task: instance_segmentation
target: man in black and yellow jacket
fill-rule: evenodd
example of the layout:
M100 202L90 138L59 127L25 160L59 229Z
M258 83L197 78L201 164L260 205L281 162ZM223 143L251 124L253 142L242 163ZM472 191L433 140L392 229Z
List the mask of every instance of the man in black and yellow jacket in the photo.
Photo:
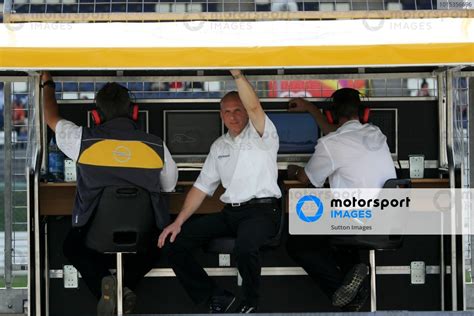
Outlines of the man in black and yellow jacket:
M132 185L141 187L150 192L158 230L164 229L169 221L168 211L160 207L160 192L173 191L178 177L177 167L165 145L159 137L140 131L132 118L134 109L127 89L116 83L107 83L96 95L97 113L96 121L103 121L94 128L81 127L59 116L57 103L55 97L55 84L49 72L42 72L42 78L44 112L46 123L55 132L57 145L64 154L77 162L77 188L72 217L72 228L64 243L64 253L67 258L80 272L84 281L93 294L99 299L98 310L100 315L114 314L115 299L102 296L104 286L115 286L115 280L111 275L108 268L112 258L86 247L84 240L89 221L96 208L105 187L113 185ZM133 290L141 279L151 268L156 255L156 248L150 247L149 253L140 253L125 258L124 303L124 312L131 312L136 298ZM150 242L150 245L156 244L156 240Z

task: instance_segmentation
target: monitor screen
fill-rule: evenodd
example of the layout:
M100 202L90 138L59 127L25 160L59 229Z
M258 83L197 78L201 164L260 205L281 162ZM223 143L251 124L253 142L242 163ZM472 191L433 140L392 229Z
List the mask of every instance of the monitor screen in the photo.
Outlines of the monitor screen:
M397 109L371 109L369 118L369 122L379 127L382 132L387 138L387 143L391 153L394 155L397 155Z
M146 110L140 110L139 112L138 119L136 123L139 129L147 133L149 132L149 124L148 111ZM95 124L92 118L92 111L88 111L87 116L88 114L88 120L87 118L88 126L89 128L95 127Z
M207 155L213 142L222 135L222 124L219 111L191 111L165 111L164 132L164 139L169 150L172 155Z
M311 115L308 113L291 113L284 111L268 111L267 114L274 124L278 132L280 144L278 154L312 154L317 143L317 140L319 136L319 129Z

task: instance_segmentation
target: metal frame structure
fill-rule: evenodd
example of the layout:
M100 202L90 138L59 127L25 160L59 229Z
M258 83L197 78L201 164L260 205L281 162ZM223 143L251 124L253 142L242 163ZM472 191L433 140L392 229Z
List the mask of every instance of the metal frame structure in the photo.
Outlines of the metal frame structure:
M4 130L7 131L4 135L4 152L5 156L4 165L5 192L4 196L5 222L5 283L7 289L12 287L12 233L12 211L11 213L12 205L12 161L11 157L12 139L12 121L8 118L4 123ZM5 113L12 113L11 90L11 84L4 84L4 109Z
M469 146L470 157L469 164L470 168L469 173L470 188L474 187L474 168L473 170L474 162L474 142L471 141L468 146ZM469 104L474 104L474 72L466 73L468 72L463 72L462 74L467 76L469 80L468 85L469 90L468 101ZM474 284L469 284L467 291L467 308L474 308ZM472 126L471 122L474 122L474 110L470 109L468 112L468 118L470 126L468 133L469 139L474 139L474 130ZM470 235L471 249L471 276L474 271L474 264L473 251L472 246L474 242L474 238Z
M442 291L441 296L444 297L444 275L451 275L450 284L453 290L451 299L453 303L451 309L453 310L464 309L464 306L457 306L458 294L464 295L462 288L458 286L460 281L457 275L457 255L456 250L458 246L456 243L456 238L451 238L451 243L452 250L450 254L449 264L445 267L444 258L445 254L444 249L441 249L441 258L440 266L429 268L430 273L441 273L441 279ZM451 180L452 185L455 184L453 159L454 155L452 144L454 135L453 126L449 120L453 118L451 113L453 109L452 99L452 86L447 80L444 90L442 84L439 85L440 89L446 97L447 101L447 107L443 108L445 103L441 99L442 110L446 109L446 115L447 121L441 121L442 117L440 117L440 127L447 123L446 129L447 135L440 129L440 139L446 137L447 151L450 155L449 163ZM288 273L291 275L299 275L303 272L297 268L282 268L264 268L262 275L282 275ZM376 267L376 274L404 274L409 272L406 267ZM218 269L209 269L209 272L214 275L233 275L237 273L234 268L222 269ZM170 276L170 272L166 269L156 269L151 272L149 276L161 277L162 276ZM184 81L184 77L175 77L171 78L167 77L153 78L146 78L156 81L168 81L175 80ZM452 78L454 74L454 70L449 70L441 73L438 77L443 78ZM108 80L117 80L124 81L133 79L128 77L109 77L100 79ZM400 74L377 74L376 77L384 78L389 77L401 77ZM352 74L351 77L356 78L371 76L366 74ZM281 76L262 76L268 78L287 79L286 75ZM60 277L55 271L50 271L49 277ZM413 73L408 76L412 78L420 74ZM80 78L81 81L86 81L93 78ZM205 79L217 80L217 77L209 77ZM313 78L311 75L303 76L306 79ZM327 77L323 75L315 76L326 79ZM249 80L255 80L256 78L249 76ZM186 77L186 79L195 79L195 77ZM442 308L444 311L444 302L442 302ZM58 76L58 80L63 79ZM288 77L295 78L292 75ZM301 75L296 77L300 79ZM338 77L343 77L339 74ZM140 79L135 77L134 79Z
M474 80L474 72L463 71L453 72L453 104L454 124L456 131L454 137L458 144L458 152L456 156L461 158L459 167L461 172L459 181L463 189L468 189L472 188L473 175L471 174L472 170L472 150L470 141L472 138L472 127L471 122L472 111L469 107L470 104L474 104L474 92L473 88ZM463 305L467 308L474 306L474 290L472 282L472 267L474 263L472 255L473 250L472 235L459 237L461 242L460 249L457 254L461 261L458 266L462 267L461 275L463 296L460 299ZM468 199L463 199L462 214L458 222L463 228L466 224L471 225L473 214L471 213L472 207L472 201L469 197ZM467 283L466 276L469 269L471 277L470 285ZM465 118L463 114L464 109L466 111ZM474 227L469 227L471 232ZM464 126L464 120L466 120L466 126ZM466 85L461 87L461 83Z
M41 225L39 215L39 190L40 172L47 170L46 135L47 129L43 120L41 103L38 73L29 73L28 76L8 76L0 77L1 82L27 81L29 86L30 132L27 151L29 156L26 168L27 190L28 234L30 247L28 271L28 294L23 290L12 289L12 219L10 211L12 207L12 181L5 181L5 234L6 238L5 265L5 278L7 289L0 291L0 313L11 308L17 311L24 306L17 301L28 299L28 313L37 315L48 314L48 297L49 278L59 277L59 273L49 270L48 263L47 244L42 242L45 236L40 235L43 230L47 233L47 227ZM223 22L248 21L306 20L311 21L340 19L377 20L381 23L388 19L474 18L474 10L431 10L389 11L382 0L382 10L357 10L353 11L247 12L240 11L240 0L236 0L239 4L239 11L227 12L175 12L159 13L132 12L114 13L110 12L74 13L14 13L14 0L5 0L3 8L3 21L7 23L18 23L5 25L9 31L20 29L25 22L106 22L117 21L126 22L219 21ZM340 74L327 74L333 70L340 72L342 68L324 69L326 74L315 74L324 66L316 66L302 75L290 74L292 70L302 68L292 64L288 65L287 69L277 69L277 75L273 74L274 69L270 66L270 72L261 70L264 75L247 76L250 81L269 80L370 79L437 78L437 97L416 97L416 100L438 100L439 133L438 138L440 146L438 161L428 161L426 166L448 170L452 189L456 185L455 161L455 133L453 112L455 108L453 81L456 76L474 77L474 72L462 72L462 67L443 67L431 72L417 72L409 60L403 71L414 71L396 73L396 68L369 67L377 68L376 73L366 73L367 68L352 66L344 68L354 70L358 73ZM464 260L459 260L459 243L454 235L449 239L441 235L440 266L427 266L427 273L440 275L441 297L441 310L445 310L445 301L452 301L451 310L466 309L466 291L462 277L464 270L459 274L459 266L465 264ZM77 82L138 81L161 82L184 81L223 81L230 80L230 76L204 74L203 70L194 70L191 75L181 76L168 76L166 72L153 75L147 73L143 76L124 76L122 71L117 71L115 76L56 76L55 80ZM12 143L11 131L13 127L9 119L5 121L5 178L12 179L12 159L10 150ZM410 274L409 266L389 267L376 267L375 273L371 277L373 285L377 274ZM263 268L262 275L303 275L301 269L295 268ZM186 102L201 103L219 101L215 99L189 100L165 99L157 100L147 99L143 103L169 103ZM11 87L9 83L4 89L5 113L11 113ZM210 275L236 275L237 271L233 268L225 269L209 269ZM173 276L168 269L155 269L148 275L154 277ZM384 97L379 100L413 100L413 97ZM265 102L283 102L289 100L284 98L262 99ZM445 287L452 288L450 300L445 297ZM408 168L408 161L402 161L402 168ZM323 98L310 98L311 101L323 101ZM89 101L74 100L73 103L85 103ZM374 259L372 252L369 260L373 263ZM445 280L446 275L452 276L449 281ZM60 104L72 101L60 100ZM371 98L374 102L380 98ZM21 69L16 66L10 69ZM198 168L199 164L190 167ZM285 164L279 164L283 169Z
M45 126L42 119L39 83L39 77L37 73L32 73L27 77L0 77L0 80L11 82L18 80L23 81L28 80L30 91L30 108L34 110L32 125L34 130L29 141L29 161L27 166L29 198L28 202L29 218L34 220L28 222L28 229L30 233L30 242L32 246L30 255L28 296L29 306L28 311L32 314L40 315L47 311L48 287L49 278L62 277L58 271L48 270L44 255L47 250L45 245L41 243L39 215L39 185L40 167L45 158ZM377 78L381 79L392 78L412 78L437 77L438 81L439 111L440 132L439 137L440 147L446 144L447 148L451 185L455 184L453 142L454 132L452 122L453 103L452 98L453 88L449 81L454 77L460 76L458 68L454 70L444 70L434 73L397 73L318 75L301 75L249 76L249 80L298 80L351 78L358 79ZM459 246L456 242L456 238L451 238L450 244L452 249L447 264L444 260L446 243L442 241L440 266L427 266L427 274L440 274L441 292L441 310L445 309L444 300L445 276L450 274L451 278L449 283L453 289L451 299L453 303L451 310L465 309L466 303L461 306L457 306L458 296L467 297L457 273L458 261L456 250ZM185 81L194 81L198 76L140 76L128 77L118 76L76 77L56 76L57 81L75 81L80 82L95 81L152 81L156 82ZM262 275L301 275L305 273L299 268L278 267L262 269ZM376 268L376 275L387 274L410 274L409 266L392 267L380 266ZM237 275L236 270L232 268L209 269L211 275ZM149 277L160 277L173 276L169 269L154 269L149 273ZM149 100L145 102L191 102L196 103L214 101L214 99L198 100L173 100ZM206 76L199 77L199 81L205 81L228 80L223 76ZM11 141L7 136L12 127L6 120L5 124L6 136L6 144ZM413 100L413 97L403 97L399 98L387 97L379 100ZM474 72L464 72L461 76L474 77ZM64 100L60 103L80 103L88 101L74 101ZM268 101L287 101L286 97L276 99L268 99ZM440 150L439 166L443 167L442 158L442 151ZM26 298L23 290L18 292L19 296ZM12 206L5 198L5 208ZM436 97L427 97L422 100L436 100ZM5 110L9 109L9 102L5 102ZM8 94L8 87L5 91L5 100ZM324 99L313 98L317 102ZM439 162L433 162L436 168ZM6 259L10 258L7 250Z
M298 12L282 11L251 12L243 11L221 12L188 12L178 13L169 12L165 13L155 12L119 12L115 13L111 12L77 13L16 13L12 12L12 0L5 0L4 9L4 19L5 23L38 22L100 22L137 21L141 22L172 21L246 21L273 20L321 20L344 19L400 19L423 18L470 18L474 17L472 10L418 10L396 11L383 10L351 11L302 11Z
M15 205L16 202L12 195L17 191L15 184L14 178L19 176L13 172L15 168L14 161L23 157L14 158L14 152L13 145L19 144L13 137L12 133L14 126L10 116L13 112L12 105L12 97L13 93L12 88L13 82L27 82L27 77L20 77L16 76L8 77L1 76L0 81L4 83L4 112L10 115L5 115L4 126L4 185L4 217L5 225L4 238L5 242L4 261L4 272L5 288L0 290L0 313L20 313L24 312L24 302L27 297L27 288L13 288L13 276L19 273L18 268L23 268L15 264L16 255L14 255L16 249L14 233L14 224L16 224L13 215L13 211L21 208ZM20 207L26 211L26 207Z

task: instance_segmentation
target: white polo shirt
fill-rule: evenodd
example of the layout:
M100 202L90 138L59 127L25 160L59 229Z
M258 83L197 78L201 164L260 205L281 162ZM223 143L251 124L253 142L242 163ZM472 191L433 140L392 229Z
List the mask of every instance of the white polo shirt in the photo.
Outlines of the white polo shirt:
M58 147L66 156L75 161L79 158L82 136L82 127L77 125L70 121L63 119L57 123L55 135ZM169 151L163 142L164 156L164 163L160 175L160 180L161 192L169 192L175 189L178 177L178 169Z
M279 145L279 140L276 128L270 119L266 115L264 132L261 137L250 121L238 136L234 137L227 133L216 140L212 145L200 174L193 186L212 197L220 182L226 190L219 200L225 203L242 203L254 198L281 197L281 192L277 182L278 175L277 156Z
M396 178L394 165L385 137L378 127L371 124L362 124L357 120L352 120L347 122L335 131L319 139L315 148L315 152L306 166L305 171L312 184L316 187L322 187L325 181L329 176L329 183L332 188L381 188L387 179Z

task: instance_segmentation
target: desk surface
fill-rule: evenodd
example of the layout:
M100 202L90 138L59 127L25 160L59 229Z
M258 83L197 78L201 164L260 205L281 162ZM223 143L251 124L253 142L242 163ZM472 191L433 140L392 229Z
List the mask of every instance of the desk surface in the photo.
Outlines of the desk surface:
M76 183L64 183L40 183L39 193L40 191L40 214L57 216L66 215L71 215L76 189ZM183 181L178 183L179 192L167 194L169 198L169 208L171 214L176 214L180 211L187 193L192 186L193 181ZM205 214L218 212L223 208L223 204L219 199L225 190L220 186L216 191L213 197L206 198L200 207L196 212L198 214ZM449 179L412 179L413 187L418 188L449 188ZM301 188L306 187L300 181L284 181L284 186L285 190L292 188Z
M39 187L40 197L39 202L41 215L71 215L76 191L76 183L64 183L40 183L40 189ZM191 187L194 182L188 181L178 182L178 192L165 194L169 197L169 207L170 213L175 214L179 212L184 202L186 196ZM216 191L213 197L205 199L201 206L196 212L202 214L219 212L222 209L224 204L217 198L224 193L224 189L220 186Z

